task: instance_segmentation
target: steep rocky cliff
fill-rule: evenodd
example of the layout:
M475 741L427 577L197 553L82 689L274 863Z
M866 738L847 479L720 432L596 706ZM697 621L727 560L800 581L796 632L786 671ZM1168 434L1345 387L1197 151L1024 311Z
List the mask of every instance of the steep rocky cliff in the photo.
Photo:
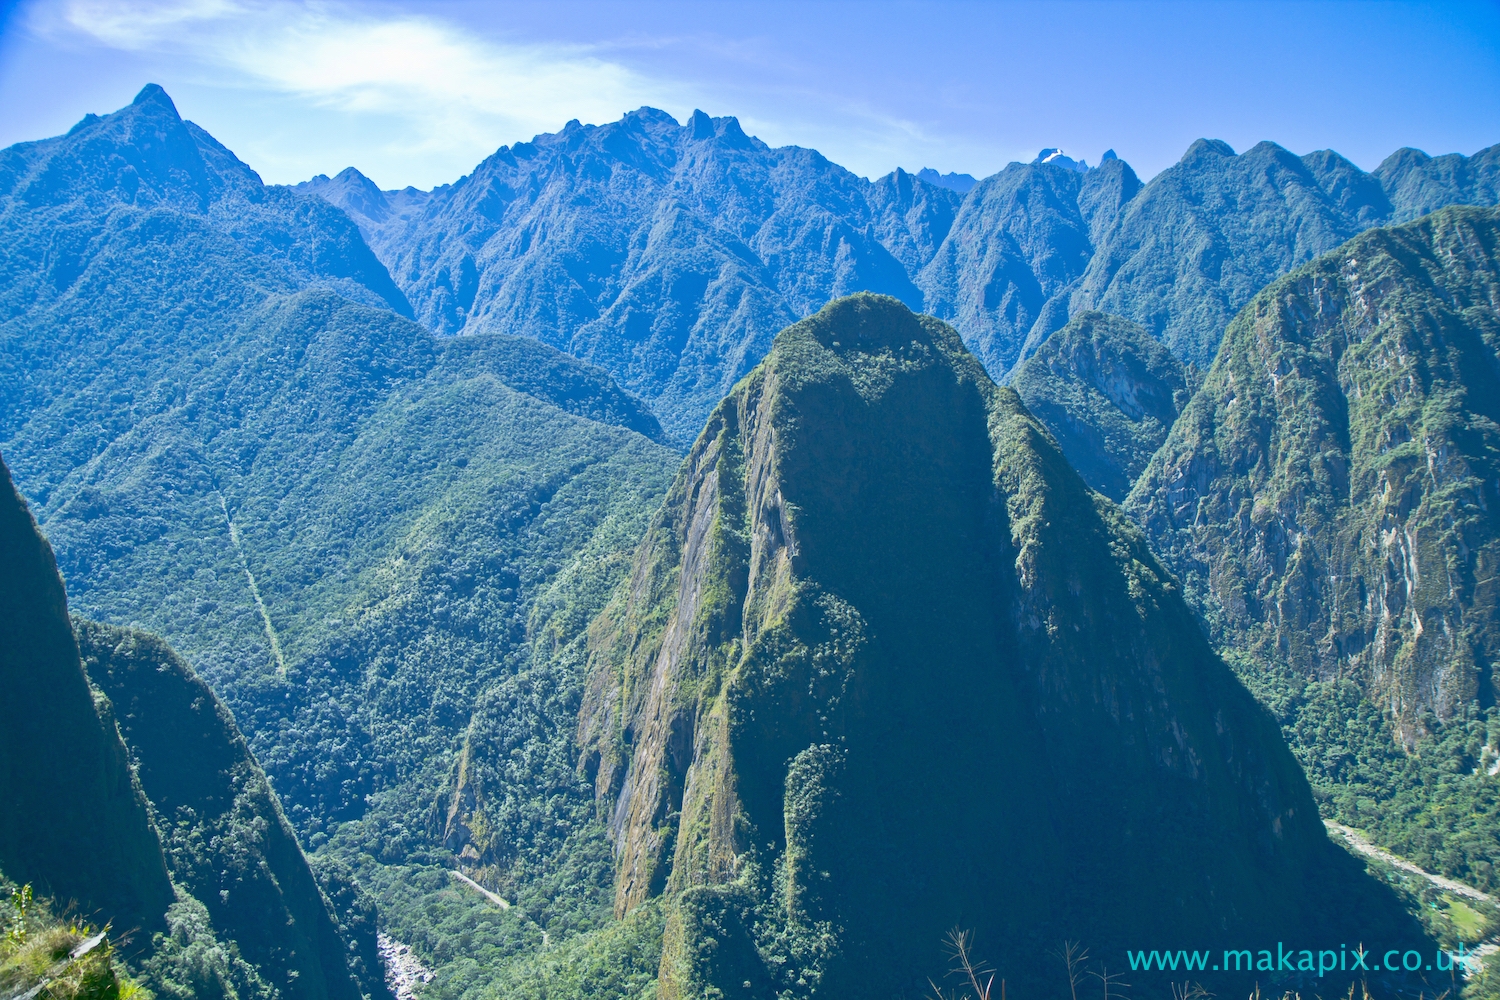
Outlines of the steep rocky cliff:
M0 871L13 880L33 884L38 895L50 895L100 924L113 920L117 932L159 930L173 894L158 840L107 699L95 700L83 670L68 617L66 598L48 543L40 534L5 465L0 461L0 689L6 704L0 735Z
M153 808L169 868L178 886L204 903L218 937L234 942L243 956L288 1000L359 1000L342 942L309 865L262 771L224 705L164 641L147 633L79 620L76 631L87 676L109 697L144 791Z
M1137 324L1108 314L1086 311L1074 317L1064 328L1048 338L1034 354L1018 367L1010 382L1031 413L1053 434L1065 456L1088 484L1116 501L1122 499L1162 442L1195 388L1196 370L1184 367L1169 350Z
M1129 498L1127 504L1222 646L1246 650L1265 665L1305 677L1356 679L1410 741L1421 731L1424 711L1445 719L1472 701L1494 703L1500 640L1500 594L1495 584L1500 548L1500 211L1455 207L1400 227L1369 232L1263 290L1236 319L1206 380Z
M714 411L637 555L630 580L590 629L591 678L580 718L581 759L616 847L618 913L664 893L668 904L661 996L917 995L942 968L939 936L956 923L973 926L1014 989L1061 982L1047 955L1068 937L1106 948L1154 935L1206 942L1230 935L1289 934L1321 922L1343 934L1388 915L1380 896L1352 881L1325 839L1306 783L1271 721L1210 650L1172 584L1114 505L1088 490L1012 390L996 388L951 328L885 297L860 295L838 301L779 335L770 356Z

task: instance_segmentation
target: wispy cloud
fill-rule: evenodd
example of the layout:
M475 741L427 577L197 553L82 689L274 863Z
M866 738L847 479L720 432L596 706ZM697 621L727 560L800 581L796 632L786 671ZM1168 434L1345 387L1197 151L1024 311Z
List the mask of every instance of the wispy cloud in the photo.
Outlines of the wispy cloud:
M346 113L397 116L409 125L400 141L410 146L470 146L478 140L487 148L552 130L572 118L603 123L639 105L653 104L681 114L688 103L682 86L646 77L585 47L532 43L511 44L478 37L442 20L404 13L382 17L347 5L205 0L172 3L75 1L66 5L51 30L71 30L114 49L168 55L195 63L219 84L275 91Z
M454 179L500 145L555 130L571 119L603 124L642 104L659 107L682 119L697 106L716 114L739 114L746 129L772 143L811 146L863 174L878 175L899 164L915 167L970 151L846 93L828 92L775 46L719 34L654 36L640 32L583 46L484 34L418 9L362 5L356 0L305 3L288 0L71 0L33 7L33 29L47 36L134 54L178 81L226 95L215 104L224 114L205 124L271 179L292 180L352 162L383 183L438 183ZM666 50L708 56L715 69L734 63L737 71L695 81L663 75ZM641 56L655 51L657 68L643 71Z

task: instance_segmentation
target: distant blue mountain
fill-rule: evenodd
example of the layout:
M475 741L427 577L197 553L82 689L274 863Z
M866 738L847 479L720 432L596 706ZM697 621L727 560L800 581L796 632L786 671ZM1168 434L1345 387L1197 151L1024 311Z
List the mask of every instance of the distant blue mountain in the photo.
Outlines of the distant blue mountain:
M497 330L528 335L601 365L654 406L667 432L682 442L695 435L708 411L765 354L776 331L839 296L862 289L890 294L919 309L925 298L913 279L945 238L960 196L899 171L871 184L808 148L772 148L743 132L737 120L695 113L684 126L664 112L644 107L607 126L568 124L561 132L500 149L461 180L430 192L383 193L353 169L298 186L348 210L411 299L418 319L440 334Z
M921 180L938 187L948 188L961 194L966 193L977 184L976 178L966 173L954 173L940 174L932 168L923 168L915 175Z
M926 169L866 181L807 148L772 148L743 132L736 120L695 113L685 124L647 107L605 126L579 125L501 149L461 180L430 191L381 191L354 169L298 185L347 210L409 299L419 320L439 334L495 330L530 336L600 365L652 406L670 437L686 443L729 387L763 357L776 330L840 295L863 290L885 293L953 323L993 375L1002 379L1075 313L1095 308L1125 316L1202 368L1210 361L1230 316L1266 283L1368 228L1452 203L1495 204L1500 148L1435 159L1405 149L1369 175L1328 150L1298 157L1269 142L1238 156L1223 143L1201 140L1175 165L1145 185L1111 149L1094 169L1054 148L983 180Z

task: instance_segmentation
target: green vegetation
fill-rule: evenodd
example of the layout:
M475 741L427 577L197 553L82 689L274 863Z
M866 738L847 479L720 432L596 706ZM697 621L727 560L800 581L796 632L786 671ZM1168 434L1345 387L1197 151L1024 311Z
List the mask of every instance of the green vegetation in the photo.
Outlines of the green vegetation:
M493 995L522 1000L654 1000L662 948L663 919L660 905L647 904L597 933L574 939L570 944L542 954L516 966L495 986Z
M102 932L89 924L60 919L52 913L45 901L34 898L30 884L19 888L0 876L0 991L9 996L29 995L44 1000L129 1000L137 995L149 999L118 963L106 928Z
M1017 368L1009 382L1034 416L1052 433L1064 455L1089 485L1117 502L1123 498L1162 442L1196 387L1197 370L1183 367L1166 347L1133 322L1089 310L1075 316Z
M959 919L972 920L1014 988L1041 992L1057 980L1045 957L1061 940L1082 938L1105 950L1150 932L1205 941L1229 934L1414 934L1393 898L1325 839L1309 789L1271 720L1210 650L1172 584L1115 506L1086 488L1013 391L996 388L950 327L881 296L853 296L782 332L767 359L714 411L638 552L630 578L589 633L592 674L581 720L582 753L617 851L616 914L660 898L665 911L660 989L664 995L918 995L941 970L938 938Z
M81 912L97 924L111 925L154 993L183 1000L278 1000L282 996L318 999L356 996L327 913L290 831L271 827L281 814L227 713L209 690L155 637L79 622L81 643L95 678L119 700L124 714L117 716L109 693L90 686L68 618L63 589L48 547L0 463L0 549L8 571L0 576L0 637L4 651L0 679L13 708L4 749L5 864L36 879L70 912ZM27 937L29 887L12 898L11 929L15 976L58 976L54 991L117 991L107 946L92 958L50 971L69 949L93 934L81 920L36 924L47 934ZM240 957L239 941L217 937L204 904L170 880L174 876L217 905L225 930L242 937L278 986L268 984L259 968ZM228 907L227 888L239 889L257 882L263 891L254 906ZM300 907L268 906L297 892L303 889ZM322 930L321 952L305 934ZM225 801L233 800L236 815L226 822Z
M1500 634L1495 576L1500 556L1500 328L1492 305L1500 285L1500 211L1449 208L1406 226L1369 233L1269 287L1236 318L1204 383L1127 501L1221 648L1235 650L1240 672L1279 716L1329 816L1369 832L1379 843L1441 873L1493 889L1500 833L1492 724Z
M44 274L19 250L4 262L28 277L0 286L0 446L55 548L75 611L90 619L161 635L183 659L143 635L79 623L100 685L120 700L149 678L131 663L165 665L158 689L121 717L145 719L204 678L223 698L194 716L203 774L169 776L174 743L146 750L154 723L136 729L142 782L156 809L181 907L153 928L193 971L159 971L159 981L214 983L243 997L269 988L318 990L320 957L337 947L368 994L382 991L373 936L377 923L410 940L445 982L467 975L476 989L503 973L504 962L608 920L610 853L571 751L583 676L581 634L618 579L677 462L648 411L600 370L533 341L491 334L440 342L398 313L405 306L346 218L322 201L268 188L149 89L135 105L56 140L10 151L1 211L22 249L40 246L63 224L82 241L67 267ZM489 938L490 905L449 878L466 844L446 832L465 745L505 750L501 761L479 754L460 798L491 819L470 872L519 902ZM279 808L311 852L315 876L306 875ZM321 889L336 908L333 922L310 916ZM113 178L129 162L139 182L129 197ZM174 901L163 868L157 915ZM84 175L92 191L48 179ZM255 757L236 744L227 707ZM179 793L190 784L209 797L198 802Z
M383 191L353 168L297 186L347 210L411 302L421 323L439 334L496 330L529 336L597 363L652 404L673 440L688 445L723 394L766 353L776 331L841 295L863 290L888 294L953 324L995 379L1004 380L1072 316L1093 308L1130 319L1200 369L1209 365L1229 320L1266 284L1371 227L1403 222L1450 204L1494 205L1500 197L1500 145L1468 157L1399 150L1369 173L1329 149L1298 155L1267 141L1237 155L1222 141L1201 139L1146 185L1115 156L1084 172L1056 162L1013 163L958 192L935 174L897 171L869 182L806 148L771 148L742 131L737 120L696 113L683 124L654 108L641 108L605 125L576 125L495 151L465 176L431 191Z

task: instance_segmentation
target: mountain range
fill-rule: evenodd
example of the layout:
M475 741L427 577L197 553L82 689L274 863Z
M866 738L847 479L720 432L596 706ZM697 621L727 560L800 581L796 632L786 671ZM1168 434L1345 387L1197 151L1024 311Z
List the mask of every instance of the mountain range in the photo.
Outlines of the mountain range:
M0 874L113 929L125 976L176 998L385 997L378 929L427 967L424 999L919 995L944 974L943 932L961 923L1023 993L1055 992L1082 973L1051 952L1083 938L1104 977L1147 938L1201 948L1288 937L1471 944L1500 928L1500 914L1351 858L1327 839L1320 818L1343 821L1433 870L1491 889L1500 842L1492 643L1500 210L1496 198L1496 149L1434 158L1404 149L1367 174L1328 150L1299 157L1265 142L1242 154L1207 139L1147 184L1113 154L1092 168L1055 150L981 180L927 170L865 181L806 148L770 149L730 119L647 110L502 148L459 182L430 191L381 191L353 169L291 188L268 185L149 85L129 107L0 155L0 450L15 488L1 491L0 689L24 706L29 729L0 731L0 793L23 807L0 817ZM1393 971L1372 987L1426 992L1434 980Z
M672 440L686 445L719 398L767 352L773 333L837 296L863 290L893 295L912 307L950 321L995 378L1002 380L1073 314L1094 308L1137 322L1185 361L1206 369L1231 318L1265 284L1372 226L1403 222L1449 203L1493 205L1500 199L1500 147L1434 158L1400 149L1369 174L1327 149L1299 157L1268 141L1238 155L1223 141L1202 140L1146 185L1116 156L1089 170L1055 159L1011 165L965 190L898 170L871 183L802 147L772 148L743 132L736 120L697 113L685 124L647 107L605 126L579 125L498 150L462 179L429 191L382 191L353 168L297 186L347 210L426 326L443 334L494 329L526 335L600 365L651 405Z

